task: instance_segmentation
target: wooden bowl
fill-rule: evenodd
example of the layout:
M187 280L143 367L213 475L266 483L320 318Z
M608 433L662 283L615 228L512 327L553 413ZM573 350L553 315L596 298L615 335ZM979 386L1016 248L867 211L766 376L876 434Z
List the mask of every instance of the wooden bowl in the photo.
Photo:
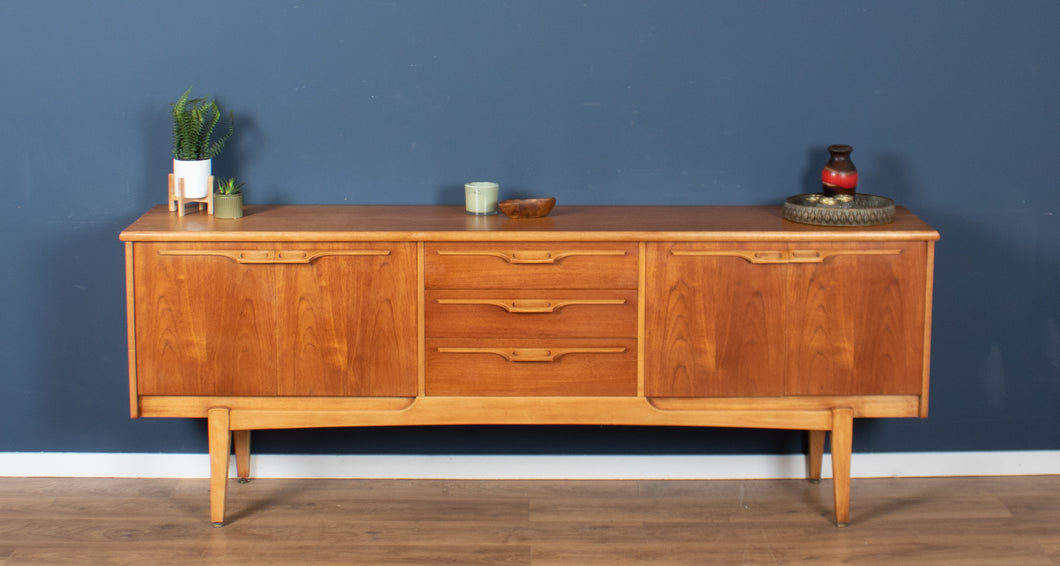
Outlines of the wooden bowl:
M556 199L552 197L548 198L524 199L517 199L505 200L498 203L500 210L507 216L514 219L525 218L538 218L547 216L555 205Z

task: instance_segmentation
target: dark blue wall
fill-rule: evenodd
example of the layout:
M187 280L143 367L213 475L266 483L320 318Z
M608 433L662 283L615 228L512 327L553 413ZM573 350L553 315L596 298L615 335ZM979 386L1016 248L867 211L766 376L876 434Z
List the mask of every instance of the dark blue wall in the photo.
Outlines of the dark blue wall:
M942 232L937 261L931 419L859 422L856 451L1060 449L1060 72L1060 4L1053 0L1002 3L993 0L937 1L472 0L196 1L188 2L9 0L0 3L0 188L0 301L0 451L205 451L201 421L128 418L123 249L116 235L149 206L164 202L170 155L169 103L189 86L236 112L237 137L215 164L216 173L242 177L251 203L460 203L463 181L499 180L505 195L555 195L562 204L763 204L812 189L829 143L852 143L863 191L892 196ZM800 436L786 432L501 427L261 433L255 448L277 452L423 452L698 453L789 452L801 448Z

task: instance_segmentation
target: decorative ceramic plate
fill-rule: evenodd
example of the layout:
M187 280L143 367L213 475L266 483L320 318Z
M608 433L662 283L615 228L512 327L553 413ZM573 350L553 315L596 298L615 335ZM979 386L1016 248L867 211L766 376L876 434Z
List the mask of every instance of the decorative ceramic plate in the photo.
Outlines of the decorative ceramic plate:
M827 197L820 193L789 196L784 203L783 210L784 218L791 221L807 224L829 226L870 226L893 222L895 217L895 205L893 200L885 197L859 193L848 197Z

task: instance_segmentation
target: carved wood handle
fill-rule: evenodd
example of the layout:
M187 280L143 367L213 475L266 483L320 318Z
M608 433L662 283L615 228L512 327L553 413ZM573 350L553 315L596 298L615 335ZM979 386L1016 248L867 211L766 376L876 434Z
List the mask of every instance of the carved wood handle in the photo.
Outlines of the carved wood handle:
M511 250L507 251L495 250L473 250L469 251L447 250L438 250L438 255L463 256L485 256L499 258L511 264L554 264L566 258L576 256L626 256L626 250L565 250L559 251L537 250Z
M552 313L567 306L576 305L621 305L626 303L625 299L572 299L550 300L522 299L437 299L438 304L459 305L489 305L498 307L510 313L520 314L529 313Z
M627 349L623 347L603 347L599 348L557 348L551 349L529 348L438 348L438 352L445 353L492 354L500 356L509 362L552 362L565 355L577 353L582 354L615 353L623 353Z
M743 259L753 264L787 264L810 263L821 263L830 257L842 255L901 255L901 249L867 249L863 250L780 250L773 251L765 250L671 250L673 256L713 256L736 257Z
M241 264L308 264L321 257L334 256L386 256L390 254L390 250L226 250L166 250L158 250L159 255L170 256L200 256L223 257Z

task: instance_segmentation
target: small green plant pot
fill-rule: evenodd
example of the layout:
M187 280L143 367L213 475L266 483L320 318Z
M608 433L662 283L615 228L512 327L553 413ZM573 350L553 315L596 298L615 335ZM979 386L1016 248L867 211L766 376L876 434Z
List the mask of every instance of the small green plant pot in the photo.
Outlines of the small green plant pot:
M241 193L237 194L226 194L214 193L214 214L215 218L221 218L234 219L243 217L243 196Z

